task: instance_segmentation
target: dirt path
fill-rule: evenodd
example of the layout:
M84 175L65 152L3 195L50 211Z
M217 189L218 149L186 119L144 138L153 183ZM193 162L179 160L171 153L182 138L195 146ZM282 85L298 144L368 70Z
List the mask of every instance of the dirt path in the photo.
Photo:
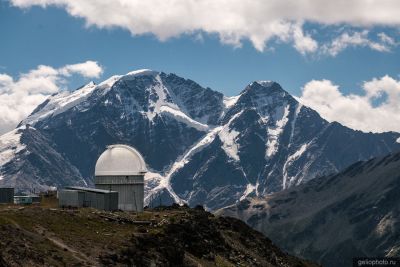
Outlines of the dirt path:
M13 226L21 231L26 235L34 239L32 240L37 240L46 239L56 246L62 250L70 253L73 258L84 265L89 266L97 266L98 263L89 258L84 254L78 251L77 251L70 247L61 240L56 237L53 233L49 232L44 228L40 226L36 226L33 230L35 231L29 231L19 225L16 221L11 218L6 218L6 220L10 222Z
M53 233L47 231L45 228L39 226L35 228L36 232L41 235L48 240L58 247L65 251L66 251L70 252L72 257L77 260L83 263L85 263L91 266L97 265L98 263L93 261L93 259L91 259L85 255L85 254L78 251L77 251L66 244L60 239L56 237Z

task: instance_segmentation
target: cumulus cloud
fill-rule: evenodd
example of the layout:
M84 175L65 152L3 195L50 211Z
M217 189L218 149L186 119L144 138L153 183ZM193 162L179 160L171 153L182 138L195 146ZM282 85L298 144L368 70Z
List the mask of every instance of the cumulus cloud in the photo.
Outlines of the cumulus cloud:
M296 24L294 28L293 33L294 46L297 51L304 55L308 53L311 53L316 51L318 47L318 43L309 35L308 34L304 35L303 31L300 24Z
M49 66L41 65L34 69L20 75L15 79L8 74L0 73L0 134L12 129L23 119L27 116L41 103L50 95L60 91L67 82L66 78L74 74L77 74L87 78L96 78L100 76L102 72L102 68L97 62L91 61L87 61L83 63L68 65L57 69Z
M393 131L400 132L400 81L386 75L380 78L375 78L362 84L363 95L351 94L345 95L340 91L339 86L328 80L313 80L309 82L303 87L301 97L299 98L300 102L310 107L319 112L322 117L329 121L337 121L351 128L368 132L378 132Z
M385 26L400 26L400 0L373 0L369 1L361 0L288 0L284 1L280 0L180 0L117 0L111 1L105 0L10 0L12 5L20 8L55 6L65 9L71 16L83 18L88 26L95 26L101 28L119 27L130 31L133 35L152 34L163 40L183 34L196 34L200 32L212 34L217 34L222 42L236 46L241 46L243 40L250 40L256 49L261 51L265 49L269 41L274 40L290 42L301 54L313 52L317 49L318 45L309 32L305 33L302 26L304 22L308 22L327 25L349 24L356 27Z
M87 62L77 64L67 65L60 69L59 70L60 73L66 76L70 76L72 74L79 74L83 76L83 77L98 78L102 74L103 70L101 66L99 66L97 62L93 61L85 61Z

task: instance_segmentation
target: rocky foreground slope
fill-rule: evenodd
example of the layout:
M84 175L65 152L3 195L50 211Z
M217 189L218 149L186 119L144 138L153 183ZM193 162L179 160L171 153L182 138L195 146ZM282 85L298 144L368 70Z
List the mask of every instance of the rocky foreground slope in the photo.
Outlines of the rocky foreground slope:
M138 215L120 212L112 213L102 212L89 209L83 209L74 211L36 207L28 207L24 208L0 206L0 266L163 266L299 266L318 266L314 264L289 255L283 252L260 233L252 229L238 219L217 217L201 209L193 209L178 206L153 210L148 210Z
M239 218L254 228L264 233L278 245L293 254L316 261L327 267L346 266L352 266L352 257L374 257L400 257L400 153L396 153L383 157L377 158L354 164L339 174L315 179L305 184L262 198L250 198L216 213Z

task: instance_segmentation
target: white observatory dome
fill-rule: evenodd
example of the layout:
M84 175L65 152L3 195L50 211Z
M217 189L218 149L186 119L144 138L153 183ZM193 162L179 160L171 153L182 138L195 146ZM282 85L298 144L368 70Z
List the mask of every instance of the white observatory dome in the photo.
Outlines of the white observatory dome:
M141 175L147 171L145 163L143 158L137 150L132 147L125 145L118 144L108 146L106 151L102 153L97 162L95 168L95 176L120 176Z

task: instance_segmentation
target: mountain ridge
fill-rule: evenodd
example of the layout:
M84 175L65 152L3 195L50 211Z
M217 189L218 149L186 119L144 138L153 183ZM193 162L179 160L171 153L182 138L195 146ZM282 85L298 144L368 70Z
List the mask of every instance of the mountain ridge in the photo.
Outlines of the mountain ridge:
M32 134L35 130L50 153L29 148L35 146L28 137L24 143L25 153L12 154L0 139L0 159L2 152L11 154L8 168L0 167L0 184L21 187L29 182L42 181L42 188L65 186L67 180L92 186L95 161L105 147L113 143L125 143L136 147L144 156L150 172L146 177L146 200L150 202L154 195L160 195L168 204L173 201L190 205L203 204L209 209L214 210L231 204L247 196L269 194L326 174L336 172L358 160L389 153L400 148L396 140L400 133L370 134L352 130L337 123L330 123L321 118L318 113L300 103L277 83L270 81L251 82L238 96L226 97L221 93L201 86L193 81L171 74L148 70L140 70L123 75L115 75L97 85L90 83L75 91L59 93L50 97L18 125L22 136ZM46 162L52 153L61 161L65 160L69 176L62 175L59 171L40 167L31 178L24 174L24 169L16 162L24 162L33 167L32 154Z
M287 251L295 255L313 260L327 267L344 266L352 266L352 257L400 257L399 227L400 223L399 197L398 193L400 189L400 151L381 157L355 163L339 173L314 179L304 184L263 197L252 197L217 211L216 214L240 219L255 229L262 232L274 242Z

